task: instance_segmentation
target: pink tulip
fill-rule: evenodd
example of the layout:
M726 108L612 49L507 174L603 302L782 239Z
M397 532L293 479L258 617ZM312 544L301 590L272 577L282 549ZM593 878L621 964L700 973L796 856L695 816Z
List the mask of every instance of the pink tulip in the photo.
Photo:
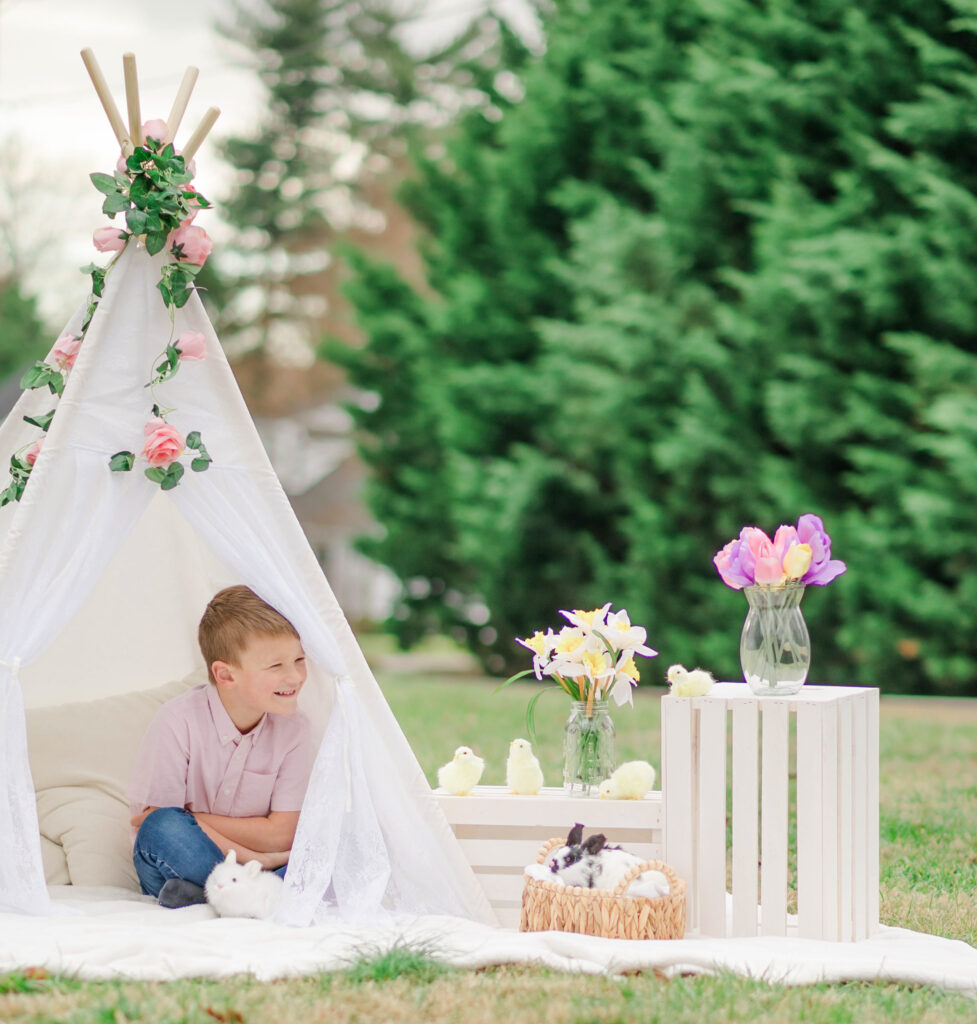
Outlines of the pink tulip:
M74 365L83 339L79 336L75 336L69 332L58 338L45 360L48 364L54 364L63 369L71 369Z
M774 554L757 558L755 570L755 580L757 584L766 585L778 585L784 582L785 575L780 558Z
M777 530L774 536L773 543L774 548L778 556L783 560L788 550L797 540L797 532L795 527L787 525L781 525Z
M178 259L196 265L202 266L212 251L213 243L203 228L197 226L189 225L178 229L171 234L169 242L169 248Z
M157 416L145 424L144 433L147 439L142 453L151 467L167 467L181 455L185 449L185 439L181 433Z
M764 531L755 527L744 527L740 535L746 542L753 557L757 559L774 555L773 543Z
M121 231L118 227L108 226L94 230L93 242L97 250L101 252L108 252L119 251L124 247L129 236L127 232Z
M180 334L174 343L174 347L178 349L180 361L201 361L205 358L206 350L206 338L201 332L187 331Z

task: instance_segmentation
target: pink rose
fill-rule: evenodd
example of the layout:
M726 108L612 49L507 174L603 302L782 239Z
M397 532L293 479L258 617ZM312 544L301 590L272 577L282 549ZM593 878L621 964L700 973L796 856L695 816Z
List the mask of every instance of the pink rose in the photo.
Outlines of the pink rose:
M164 146L170 141L169 130L166 122L161 119L152 119L146 121L142 126L142 135L143 139L153 138L157 140Z
M178 228L170 237L170 249L177 258L195 265L202 266L211 252L213 245L211 240L204 229L193 225Z
M201 332L187 331L180 334L174 343L174 347L178 349L180 361L201 361L205 358L206 350L206 338Z
M193 221L201 208L199 204L196 200L196 190L194 186L188 184L181 187L184 193L191 192L194 196L186 200L190 211L187 217L181 222L180 227L184 228L190 225Z
M128 234L117 227L107 226L95 230L93 237L93 242L97 250L101 252L109 252L118 251L125 247Z
M33 467L40 452L45 438L41 438L30 446L25 453L24 459L29 465Z
M167 467L178 458L185 451L185 439L181 433L157 416L145 424L144 433L147 439L142 453L151 467Z
M79 336L75 336L67 332L56 341L54 346L48 354L45 361L51 364L57 365L62 369L71 369L74 365L83 339Z

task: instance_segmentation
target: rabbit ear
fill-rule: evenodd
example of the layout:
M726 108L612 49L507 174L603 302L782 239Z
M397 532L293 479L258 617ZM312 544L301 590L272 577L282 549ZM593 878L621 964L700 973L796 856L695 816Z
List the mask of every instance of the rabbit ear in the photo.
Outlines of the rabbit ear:
M589 854L594 855L600 852L604 847L606 843L606 838L604 834L597 833L591 836L583 843L583 847Z
M256 860L252 860L246 864L244 869L246 877L253 878L257 878L262 869L260 862Z
M234 849L230 849L227 854L225 859L225 863L233 865L237 863L236 851Z
M567 845L570 846L576 845L580 843L582 839L583 825L577 822L570 831L567 840Z

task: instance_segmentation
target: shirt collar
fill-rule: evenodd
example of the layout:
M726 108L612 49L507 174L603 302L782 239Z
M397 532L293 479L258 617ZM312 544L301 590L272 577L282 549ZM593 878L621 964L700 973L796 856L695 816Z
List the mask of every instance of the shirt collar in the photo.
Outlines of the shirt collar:
M267 714L263 715L255 727L246 734L242 734L231 719L218 694L216 684L207 683L207 700L215 727L221 744L233 743L238 744L244 735L252 737L252 741L256 741L260 735L268 718Z

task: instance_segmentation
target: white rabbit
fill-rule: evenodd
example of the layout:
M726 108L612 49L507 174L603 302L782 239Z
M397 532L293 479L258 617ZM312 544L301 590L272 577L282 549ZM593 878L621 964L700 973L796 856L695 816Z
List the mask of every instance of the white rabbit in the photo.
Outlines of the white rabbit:
M283 879L272 871L263 871L257 859L242 865L238 863L235 851L230 850L224 861L215 866L206 880L205 892L208 903L220 917L238 917L268 919L274 914L281 897L283 886Z
M549 871L566 885L589 888L614 889L632 868L641 863L641 859L618 845L607 845L605 835L597 833L582 841L582 825L576 824L569 834L565 846L557 848L547 864ZM643 873L629 885L628 894L653 897L669 894L668 880L658 871L650 870Z

